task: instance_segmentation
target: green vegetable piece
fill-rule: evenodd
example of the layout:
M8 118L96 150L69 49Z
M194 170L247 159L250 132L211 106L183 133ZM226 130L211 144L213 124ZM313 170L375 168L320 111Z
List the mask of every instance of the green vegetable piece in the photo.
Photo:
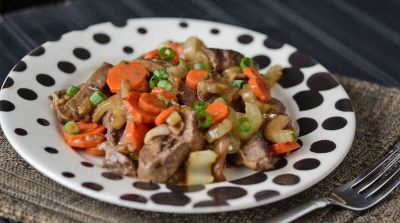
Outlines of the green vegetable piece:
M207 113L204 110L199 112L198 111L196 119L198 127L201 129L206 129L211 127L212 121L212 117L211 115Z
M168 74L166 68L160 68L162 69L155 70L153 76L155 76L159 78L159 80L168 79Z
M67 134L71 135L75 135L79 133L80 131L79 127L77 123L73 121L68 121L64 126L64 128Z
M193 109L197 112L206 111L204 110L208 107L209 103L207 102L197 101L199 102L195 102L194 105Z
M251 58L247 57L243 57L240 62L240 66L242 70L243 68L247 67L252 67L253 65L253 60Z
M66 91L66 94L71 97L75 96L79 91L80 89L79 87L72 85L68 87Z
M102 92L99 90L96 91L92 94L90 98L90 102L96 106L97 106L104 101L107 100L107 96Z
M157 85L157 87L161 87L167 90L167 91L171 91L173 87L172 83L168 80L160 80Z
M179 59L179 66L181 66L187 70L189 69L189 67L186 63L184 59Z
M168 47L164 47L160 49L159 52L161 59L166 60L170 60L174 58L176 54L176 52L172 49Z
M234 88L241 89L243 85L247 83L247 81L243 80L234 80L232 83L232 85Z
M223 97L219 97L215 99L214 98L214 102L219 102L226 103L226 102Z
M241 131L246 132L252 131L250 130L252 129L251 120L247 117L242 117L238 119L239 123L239 126L241 130Z
M152 89L157 86L158 82L159 82L159 78L156 76L154 75L150 78L149 83L149 88Z
M199 70L207 70L207 66L204 64L195 64L194 67L194 69Z
M208 80L210 76L208 73L203 79L204 80Z

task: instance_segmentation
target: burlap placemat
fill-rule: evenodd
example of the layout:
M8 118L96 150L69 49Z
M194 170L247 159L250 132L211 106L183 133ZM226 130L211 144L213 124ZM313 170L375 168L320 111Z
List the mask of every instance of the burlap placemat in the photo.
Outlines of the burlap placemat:
M31 222L153 222L257 222L277 213L305 202L314 198L325 196L335 187L355 177L380 156L384 154L394 142L400 139L400 89L394 88L388 88L367 82L343 77L338 77L350 96L356 113L357 121L357 129L354 143L349 153L337 169L326 178L315 186L293 197L268 205L241 211L214 214L192 215L169 214L141 211L117 206L95 200L72 191L47 178L27 164L12 148L0 129L0 216L16 221ZM400 190L396 189L391 195L375 208L361 212L355 212L336 207L330 207L311 213L298 221L302 222L394 222L400 220Z

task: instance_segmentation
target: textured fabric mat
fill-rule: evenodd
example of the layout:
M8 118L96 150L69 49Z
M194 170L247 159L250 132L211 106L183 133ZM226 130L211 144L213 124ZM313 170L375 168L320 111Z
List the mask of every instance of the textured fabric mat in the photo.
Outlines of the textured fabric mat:
M384 154L400 137L400 88L389 88L367 82L339 76L338 78L350 95L357 118L357 128L354 143L349 153L339 167L320 183L293 197L271 204L241 211L212 214L185 215L177 214L167 214L135 210L105 203L76 193L43 176L21 158L10 145L0 129L0 216L16 221L29 222L139 222L143 223L150 222L154 223L159 222L257 222L288 208L291 208L314 198L325 196L337 186L354 178L378 158ZM330 207L316 211L300 219L299 222L394 222L400 220L400 191L398 187L388 198L374 208L361 212L355 212L336 207Z

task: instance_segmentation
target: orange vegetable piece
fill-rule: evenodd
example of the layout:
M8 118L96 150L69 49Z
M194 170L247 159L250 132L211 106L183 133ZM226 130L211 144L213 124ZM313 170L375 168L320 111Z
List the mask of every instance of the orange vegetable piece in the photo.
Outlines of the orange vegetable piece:
M123 101L125 107L128 111L135 122L154 123L156 116L156 115L143 111L138 105L141 94L137 92L130 92L126 98Z
M172 61L175 64L179 64L179 58L182 57L183 57L183 44L181 43L175 42L177 43L172 43L170 44L170 48L172 48L176 53L176 54Z
M212 122L213 124L217 123L221 121L228 116L229 112L228 108L226 104L222 102L212 102L205 110L206 112L212 116Z
M120 84L122 80L127 79L130 83L132 91L133 90L138 90L143 84L143 82L145 82L147 77L149 76L149 72L146 70L144 66L138 63L133 62L129 62L127 63L121 63L113 67L108 71L107 80L106 80L111 92L115 93L119 91L120 89Z
M147 52L144 56L144 59L158 59L160 58L159 54L159 50L157 49Z
M80 148L85 148L94 147L96 146L105 140L105 135L104 137L103 133L105 130L104 126L100 125L96 123L88 123L78 122L78 126L80 127L80 133L75 135L71 135L67 134L65 130L63 131L64 137L67 143L68 144L73 147Z
M159 87L154 87L151 92L151 94L155 95L159 97L161 97L167 100L171 100L178 101L178 99L175 94L172 93L168 91L163 88Z
M269 150L275 154L287 154L301 147L301 146L298 142L294 141L293 142L281 143L274 144L268 147Z
M86 151L89 154L95 156L101 156L105 155L105 151L101 149L100 149L97 147L89 147L91 148L87 148Z
M251 67L246 67L242 69L242 70L246 77L250 79L255 78L261 77L260 76L258 72L257 72L255 68Z
M142 93L142 94L139 99L139 107L143 110L152 114L156 115L160 113L161 113L162 110L166 108L166 106L162 101L158 99L158 97L153 94L149 93Z
M170 107L165 110L164 110L157 116L155 120L155 124L158 126L164 123L168 117L171 113L178 110L177 106L170 106Z
M194 90L198 89L197 88L198 83L199 83L204 80L204 78L207 74L208 72L204 70L190 70L187 75L186 78L186 84L190 89Z
M256 78L250 78L248 82L252 91L258 99L264 102L268 102L270 100L270 96L268 87L265 80L260 77Z
M135 122L128 122L125 128L124 137L126 142L131 143L134 147L136 152L139 152L142 148L144 144L144 139L145 135L152 127L152 125L148 124L141 123Z

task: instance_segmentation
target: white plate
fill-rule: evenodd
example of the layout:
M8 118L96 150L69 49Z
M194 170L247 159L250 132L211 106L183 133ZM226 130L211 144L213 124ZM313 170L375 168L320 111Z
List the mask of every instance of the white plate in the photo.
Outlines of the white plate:
M60 40L46 43L34 50L17 64L9 74L0 93L0 121L5 134L16 151L33 166L48 177L73 190L96 199L123 206L152 211L183 213L200 213L230 211L253 207L277 201L300 192L320 181L337 167L347 153L352 143L355 130L355 117L348 96L344 90L322 65L301 54L293 47L287 44L281 44L260 33L246 29L214 22L186 19L164 18L129 19L126 24L118 24L106 23L94 25L84 30L70 32L62 36ZM230 169L226 171L229 181L192 187L182 187L139 182L131 177L121 177L111 174L99 166L100 160L76 151L67 146L62 137L61 128L54 113L49 109L50 101L47 97L54 91L85 81L93 70L104 61L116 63L124 59L133 59L145 52L155 48L159 43L167 39L182 41L190 35L195 35L202 39L209 47L223 48L236 50L257 60L265 72L271 64L281 64L284 68L284 78L271 94L284 102L290 115L300 131L300 139L303 144L302 148L289 155L277 170L256 173L243 168Z

